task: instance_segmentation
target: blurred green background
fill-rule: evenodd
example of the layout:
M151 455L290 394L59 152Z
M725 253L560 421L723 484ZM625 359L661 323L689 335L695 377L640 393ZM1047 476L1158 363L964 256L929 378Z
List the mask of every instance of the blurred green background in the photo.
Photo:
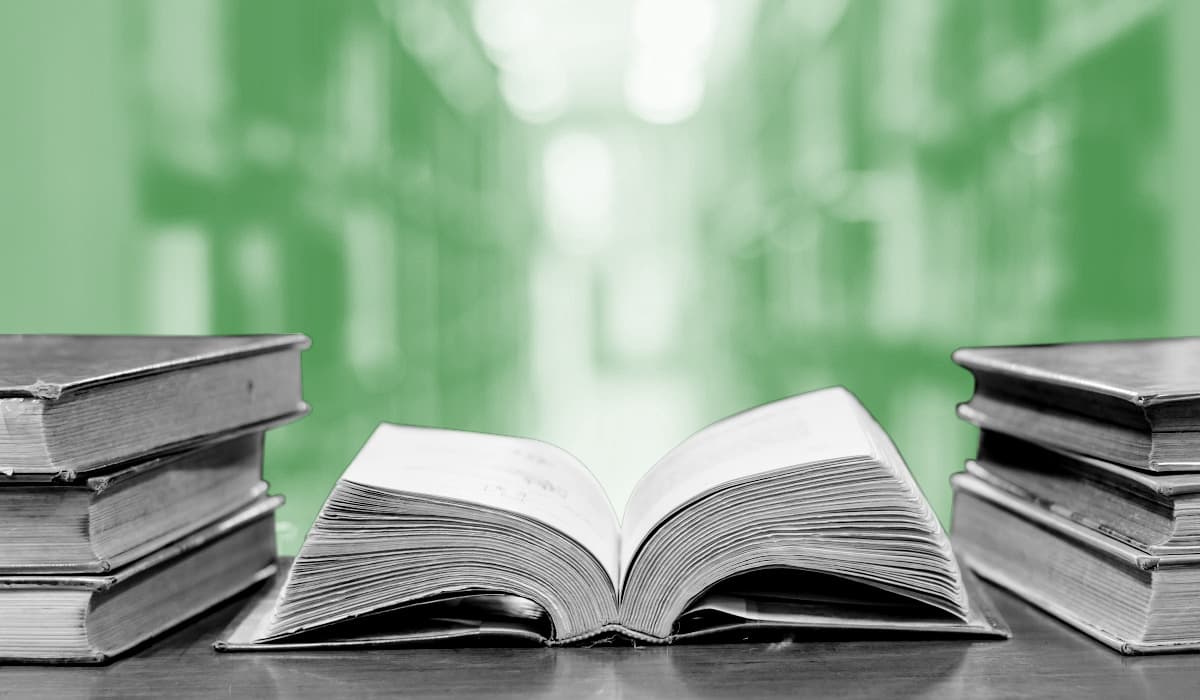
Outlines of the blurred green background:
M0 215L4 282L0 330L8 332L175 333L305 332L314 340L303 367L312 416L270 436L267 476L290 499L281 516L281 549L293 553L331 486L378 420L531 435L563 445L592 467L620 509L637 478L661 453L704 423L759 402L839 382L853 389L889 430L943 519L949 515L948 475L973 451L974 431L954 419L954 404L970 394L970 377L947 359L957 346L1200 333L1200 2L1131 0L858 0L332 1L274 0L0 1Z

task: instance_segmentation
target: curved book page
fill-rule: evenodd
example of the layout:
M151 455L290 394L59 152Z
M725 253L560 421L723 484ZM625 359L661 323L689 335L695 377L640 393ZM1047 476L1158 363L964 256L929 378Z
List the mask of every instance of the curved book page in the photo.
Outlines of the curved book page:
M633 558L646 538L657 525L698 496L731 482L803 463L820 463L843 459L868 459L874 455L874 447L860 424L860 406L852 394L839 386L785 399L751 409L719 421L692 435L657 462L636 485L624 510L621 535L622 546L621 561L622 579L626 576Z
M618 545L616 515L601 485L580 461L561 448L532 439L450 430L381 424L342 476L343 480L391 491L450 499L529 516L575 540L596 557L615 581Z
M627 508L623 528L621 617L626 626L652 636L668 637L674 623L694 601L724 581L745 572L769 569L811 571L866 583L927 605L932 618L967 619L968 607L962 576L948 539L890 440L852 394L839 387L778 401L728 418L694 435L662 459L637 486Z
M444 430L381 425L335 487L303 545L264 636L275 640L325 629L334 635L352 619L448 597L478 600L458 606L460 614L501 609L477 604L498 594L521 597L547 612L555 637L576 636L610 623L615 616L614 581L617 569L617 518L604 494L589 472L566 452L537 441ZM516 629L529 620L503 618L502 622ZM540 623L527 625L531 633L541 629Z

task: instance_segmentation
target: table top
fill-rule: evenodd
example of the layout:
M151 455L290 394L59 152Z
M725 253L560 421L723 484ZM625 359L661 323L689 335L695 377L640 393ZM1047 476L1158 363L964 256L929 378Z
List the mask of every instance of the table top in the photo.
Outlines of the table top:
M990 585L988 591L1015 634L1010 641L825 640L753 645L697 645L666 647L607 647L587 649L440 649L254 654L217 654L210 646L248 599L243 597L120 660L101 667L0 666L0 697L108 698L271 697L304 698L403 696L570 697L783 697L812 696L836 698L901 697L1200 697L1200 656L1183 654L1125 658Z

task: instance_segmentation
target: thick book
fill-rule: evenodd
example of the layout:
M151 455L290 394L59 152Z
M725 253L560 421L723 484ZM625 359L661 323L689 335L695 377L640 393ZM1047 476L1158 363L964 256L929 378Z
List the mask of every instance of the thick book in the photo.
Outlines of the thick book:
M43 575L2 575L0 584L0 662L57 663L99 663L125 652L269 577L275 572L275 540L273 512L283 500L276 497L261 499L218 522L119 569L104 574L67 576Z
M959 416L980 427L1138 469L1166 472L1200 471L1200 338L1165 339L959 349L952 359L975 375L976 389L970 401L959 406Z
M952 476L954 492L953 538L964 558L977 574L1007 589L1103 643L1126 654L1200 650L1200 606L1195 605L1200 592L1200 555L1151 555L971 475L962 473Z
M1004 638L1007 632L957 562L948 539L890 439L850 392L832 388L775 402L717 422L680 444L650 469L635 488L620 522L600 485L580 462L563 450L535 440L437 429L380 425L335 485L275 600L248 616L217 648L236 651L415 643L483 637L562 646L618 638L650 643L683 641L734 630L839 628Z
M0 335L0 487L10 480L75 480L80 473L177 450L224 432L275 423L285 418L301 416L308 409L301 396L300 353L310 342L302 335L227 336L90 336Z
M1149 554L1200 554L1200 474L1165 474L1144 472L1092 458L1042 446L986 430L982 431L977 459L967 462L967 472L1105 535L1129 544Z
M92 474L73 483L16 482L0 488L0 573L97 573L112 570L150 553L164 545L224 517L261 498L268 488L262 477L263 434L258 432L228 437L182 452Z

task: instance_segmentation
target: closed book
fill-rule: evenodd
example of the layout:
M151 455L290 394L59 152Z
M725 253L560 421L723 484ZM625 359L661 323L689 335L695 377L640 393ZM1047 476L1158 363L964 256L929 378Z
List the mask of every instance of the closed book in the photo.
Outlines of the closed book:
M1163 339L960 349L953 354L953 359L976 377L973 398L958 407L960 416L978 427L1147 471L1168 472L1200 471L1200 338Z
M221 521L111 572L92 575L0 575L0 661L42 663L99 663L114 657L191 618L272 575L275 569L274 511L283 500L279 498L263 498Z
M954 510L952 530L956 548L976 573L1014 593L1110 647L1127 654L1200 650L1200 606L1195 605L1200 592L1200 555L1151 555L969 474L956 474L952 479L954 490Z
M263 433L231 436L181 452L99 472L90 472L73 483L20 481L0 487L0 572L59 573L98 573L118 568L250 504L265 494L268 486L262 479Z
M302 415L308 409L301 396L300 353L310 342L303 335L225 336L90 336L0 335L0 487L9 481L38 480L74 481L78 474L183 448L229 431L267 425Z
M665 455L637 484L620 521L602 488L582 463L561 449L535 440L410 426L380 425L334 487L269 611L243 623L220 647L227 650L265 650L437 643L482 637L548 645L590 644L613 638L662 644L747 632L841 629L1002 639L1008 633L957 561L947 537L890 439L853 395L839 387L789 398L740 413L703 429Z
M1145 472L1097 459L1041 446L987 430L981 433L978 457L967 462L967 472L1108 536L1126 543L1150 554L1200 554L1200 474L1182 473L1170 474Z

